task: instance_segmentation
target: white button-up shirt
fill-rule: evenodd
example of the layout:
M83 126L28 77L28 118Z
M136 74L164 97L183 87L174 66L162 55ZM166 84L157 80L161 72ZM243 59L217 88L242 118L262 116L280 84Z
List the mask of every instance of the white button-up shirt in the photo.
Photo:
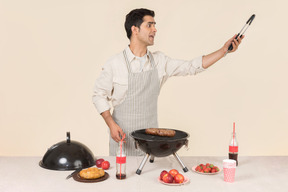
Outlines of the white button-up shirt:
M95 83L93 95L92 99L95 106L97 110L100 114L105 111L111 109L111 105L108 103L111 101L113 107L114 107L122 103L125 99L128 88L128 71L126 63L123 53L122 52L110 58L103 67L100 75ZM158 71L159 82L160 89L169 77L176 76L196 75L198 73L204 71L202 64L202 56L196 58L190 61L183 60L173 59L167 56L161 52L155 52L151 53L154 59L156 67ZM133 54L127 45L126 52L128 61L130 64L130 68L132 73L139 73L145 71L151 70L152 66L150 61L149 54L144 55L144 58L138 58Z

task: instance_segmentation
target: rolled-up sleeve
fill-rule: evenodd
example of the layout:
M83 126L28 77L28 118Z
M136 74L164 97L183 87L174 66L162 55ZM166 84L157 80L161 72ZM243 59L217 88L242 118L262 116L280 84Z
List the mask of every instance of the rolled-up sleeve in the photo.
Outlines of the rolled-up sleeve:
M173 59L167 56L161 52L155 52L154 54L158 69L160 82L160 84L161 88L164 84L170 77L175 76L180 76L195 75L205 70L202 65L202 56L197 57L192 60L185 60Z
M92 99L93 103L97 110L100 114L105 111L110 110L111 106L110 106L109 102L111 99L111 97L113 89L113 76L111 67L107 62L103 67L100 75L96 81L94 86Z
M202 66L202 56L200 56L190 61L173 59L167 57L166 69L166 73L169 77L174 76L178 76L195 75L205 70Z

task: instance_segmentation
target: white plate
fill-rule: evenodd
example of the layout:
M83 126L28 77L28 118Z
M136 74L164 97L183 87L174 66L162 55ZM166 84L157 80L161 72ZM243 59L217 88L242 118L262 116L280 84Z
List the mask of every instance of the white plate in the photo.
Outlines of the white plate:
M163 184L173 186L185 185L185 184L189 183L190 180L188 180L190 179L184 176L184 180L183 183L166 183L159 178L161 177L158 177L158 181Z
M219 170L218 172L210 173L204 173L196 171L196 167L198 166L194 166L192 167L192 171L193 171L199 174L208 175L213 175L217 174L222 171L222 168L221 170L218 166Z

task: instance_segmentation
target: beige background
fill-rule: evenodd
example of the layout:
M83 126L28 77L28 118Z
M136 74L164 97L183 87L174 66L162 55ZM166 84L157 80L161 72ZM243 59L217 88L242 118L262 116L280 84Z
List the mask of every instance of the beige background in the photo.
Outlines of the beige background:
M42 156L51 145L66 139L66 131L70 131L73 140L80 141L89 147L96 156L108 155L108 134L106 125L94 107L91 99L94 82L101 71L101 67L109 57L121 51L129 43L123 25L125 16L131 9L145 7L155 10L158 31L155 46L149 48L153 51L160 50L173 58L190 59L217 50L231 37L240 30L251 15L255 12L256 18L246 33L246 37L236 53L228 55L207 71L193 77L175 77L169 80L163 88L159 98L159 127L169 127L183 130L190 134L188 151L182 148L178 154L185 156L212 155L226 155L231 134L233 122L236 122L236 129L240 147L240 155L288 155L287 122L288 111L287 70L287 37L288 31L287 22L288 14L286 9L288 5L285 0L264 1L260 0L255 1L247 0L238 1L224 0L211 1L181 0L176 1L158 0L147 0L139 1L131 0L115 1L86 0L82 1L70 0L60 0L44 1L0 0L0 156Z

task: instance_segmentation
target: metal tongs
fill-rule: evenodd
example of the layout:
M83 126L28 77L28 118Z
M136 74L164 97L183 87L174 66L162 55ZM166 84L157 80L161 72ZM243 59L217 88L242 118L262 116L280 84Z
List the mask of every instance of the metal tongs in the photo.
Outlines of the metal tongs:
M239 36L241 38L244 34L248 28L251 24L255 17L255 14L253 14L248 20L244 26L241 30L237 35L235 38L236 40ZM226 53L225 52L225 56L228 52L229 50L230 52L233 48L232 42L228 49ZM243 29L244 31L242 34Z
M72 177L73 177L74 174L78 174L82 169L83 168L79 168L77 169L71 173L71 174L66 177L66 179L68 179Z

